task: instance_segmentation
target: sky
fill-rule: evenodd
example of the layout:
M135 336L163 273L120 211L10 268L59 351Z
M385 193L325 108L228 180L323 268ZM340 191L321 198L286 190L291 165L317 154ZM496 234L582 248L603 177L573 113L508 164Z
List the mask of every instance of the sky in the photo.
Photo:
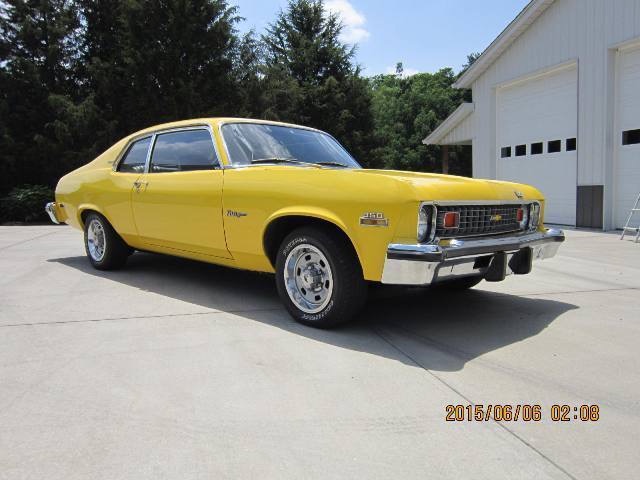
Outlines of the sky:
M325 0L325 6L340 15L344 24L343 41L357 45L356 61L363 69L363 74L368 76L383 73L393 73L397 62L403 62L405 75L421 72L434 72L444 67L451 67L457 72L466 61L467 54L484 50L527 4L527 0ZM252 29L261 34L269 23L273 22L277 13L288 4L287 0L229 0L239 7L238 14L246 19L238 25L241 33Z

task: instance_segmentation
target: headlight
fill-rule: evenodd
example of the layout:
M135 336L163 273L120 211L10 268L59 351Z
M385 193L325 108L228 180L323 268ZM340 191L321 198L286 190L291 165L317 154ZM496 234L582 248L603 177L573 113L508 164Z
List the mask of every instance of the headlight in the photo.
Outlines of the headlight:
M538 227L540 223L540 204L536 202L537 203L532 203L530 207L530 218L529 225L531 229L534 229Z
M431 234L433 214L433 206L428 205L424 205L419 208L417 231L417 238L418 242L423 242L431 239Z

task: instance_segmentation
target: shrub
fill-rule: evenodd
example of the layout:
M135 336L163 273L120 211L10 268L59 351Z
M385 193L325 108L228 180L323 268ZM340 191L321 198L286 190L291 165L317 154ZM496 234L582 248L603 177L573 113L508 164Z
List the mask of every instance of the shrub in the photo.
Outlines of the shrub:
M54 193L52 189L46 186L40 185L22 185L12 189L9 194L0 200L0 220L4 222L12 221L25 222L30 222L44 220L48 218L44 210L46 203L54 200Z

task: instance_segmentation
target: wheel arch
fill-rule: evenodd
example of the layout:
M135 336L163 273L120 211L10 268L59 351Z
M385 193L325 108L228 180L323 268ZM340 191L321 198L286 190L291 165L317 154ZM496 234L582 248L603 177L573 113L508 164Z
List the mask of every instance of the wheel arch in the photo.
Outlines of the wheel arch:
M78 207L77 216L78 221L80 226L84 228L85 221L87 216L91 213L96 213L102 216L108 221L110 225L113 225L109 219L101 209L95 205L91 204L83 204Z
M332 215L317 211L290 211L286 212L281 212L272 216L268 221L262 235L264 251L272 266L275 270L276 259L279 247L286 236L295 229L306 226L316 226L332 232L340 236L353 251L361 267L364 268L360 254L356 245L347 232L346 226L336 217Z

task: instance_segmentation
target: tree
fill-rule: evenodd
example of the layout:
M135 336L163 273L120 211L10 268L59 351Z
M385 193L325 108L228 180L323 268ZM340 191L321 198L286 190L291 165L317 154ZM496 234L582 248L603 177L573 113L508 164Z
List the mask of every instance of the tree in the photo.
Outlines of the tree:
M237 20L236 7L230 7L226 0L80 0L86 25L84 40L84 58L87 94L93 94L96 106L104 114L103 145L107 146L125 134L154 124L181 119L227 114L237 108L238 94L232 71L237 40L234 29Z
M262 38L264 43L263 92L260 116L273 119L309 125L326 131L334 135L363 163L369 164L367 153L372 125L370 106L371 97L367 82L360 74L360 69L354 62L355 49L338 40L343 27L338 17L325 11L322 0L291 0L286 10L280 12L275 22L271 24Z
M77 145L73 134L64 120L64 110L76 90L73 71L78 59L78 53L76 48L79 23L73 3L66 0L10 0L0 4L0 60L2 91L0 106L0 191L7 191L10 186L23 183L38 183L51 184L75 162Z
M420 73L407 78L397 75L379 75L371 79L371 86L373 93L372 109L374 121L374 130L377 146L372 153L375 162L387 168L421 171L440 171L441 152L440 147L423 145L422 140L461 103L464 92L451 87L456 77L451 69L446 68L434 73ZM451 167L452 173L469 174L464 161L453 161Z
M461 70L458 75L462 75L468 68L470 68L481 55L481 53L479 52L473 52L467 55L467 62L463 65Z

